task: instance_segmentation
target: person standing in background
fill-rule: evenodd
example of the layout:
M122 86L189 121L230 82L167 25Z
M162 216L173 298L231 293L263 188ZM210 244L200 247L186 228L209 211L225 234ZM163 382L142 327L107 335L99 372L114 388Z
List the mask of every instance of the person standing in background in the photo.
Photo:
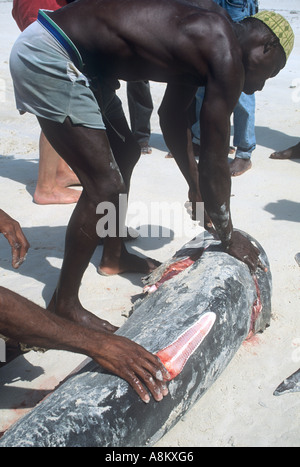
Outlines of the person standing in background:
M233 113L234 137L233 144L236 148L235 158L230 164L230 172L232 176L237 176L242 174L251 168L252 164L251 160L251 156L256 146L255 127L255 94L246 95L243 91ZM248 16L252 16L258 12L258 0L212 0L217 4L225 9L231 17L233 21L238 22ZM198 89L196 96L196 109L197 115L199 115L205 91L204 86ZM192 127L193 139L193 144L200 145L200 128L199 121L196 121Z
M41 131L39 142L39 167L37 184L33 198L34 202L41 205L54 204L69 204L76 203L81 195L81 191L68 188L73 185L79 185L79 180L75 174L49 143L43 132ZM71 2L67 0L13 0L13 4L12 15L18 26L21 31L25 29L33 22L37 19L39 9L57 10Z
M127 95L131 129L134 136L141 148L141 154L152 154L152 149L149 145L149 141L151 133L150 119L153 111L153 103L151 95L149 81L141 81L137 82L127 82Z

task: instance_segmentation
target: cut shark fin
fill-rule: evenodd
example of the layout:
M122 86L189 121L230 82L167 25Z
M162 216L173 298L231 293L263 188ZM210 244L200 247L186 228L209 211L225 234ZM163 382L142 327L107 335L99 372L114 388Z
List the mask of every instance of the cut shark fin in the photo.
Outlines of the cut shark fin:
M173 379L179 374L180 374L188 359L203 341L210 331L216 319L216 314L212 312L207 312L201 316L199 320L187 330L175 341L168 346L156 353L156 354L168 371Z

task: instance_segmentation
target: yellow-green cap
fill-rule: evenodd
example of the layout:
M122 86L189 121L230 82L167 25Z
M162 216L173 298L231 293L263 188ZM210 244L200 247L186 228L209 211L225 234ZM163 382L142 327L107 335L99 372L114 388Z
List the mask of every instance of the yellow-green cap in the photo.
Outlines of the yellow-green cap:
M272 31L279 39L280 43L283 48L286 55L287 60L293 48L294 44L294 34L292 29L288 21L281 15L273 11L263 10L255 14L254 17L260 20L269 27Z

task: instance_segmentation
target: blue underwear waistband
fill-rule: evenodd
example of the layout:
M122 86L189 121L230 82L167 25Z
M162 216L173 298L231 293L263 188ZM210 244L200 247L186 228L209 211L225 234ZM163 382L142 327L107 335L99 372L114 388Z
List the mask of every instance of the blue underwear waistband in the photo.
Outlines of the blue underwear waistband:
M45 10L39 10L38 17L37 19L39 23L43 25L50 33L59 43L66 51L74 63L77 68L82 71L84 66L82 58L77 48L60 27L46 14Z

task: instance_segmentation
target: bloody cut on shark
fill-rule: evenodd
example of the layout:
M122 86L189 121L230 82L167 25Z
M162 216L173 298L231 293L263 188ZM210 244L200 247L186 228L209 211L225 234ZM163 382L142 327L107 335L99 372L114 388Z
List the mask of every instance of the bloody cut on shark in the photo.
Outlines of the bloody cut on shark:
M167 347L157 352L156 354L171 375L171 379L173 379L180 374L184 366L189 358L195 351L210 331L216 319L216 314L212 312L207 312L192 326L186 331L174 342Z

